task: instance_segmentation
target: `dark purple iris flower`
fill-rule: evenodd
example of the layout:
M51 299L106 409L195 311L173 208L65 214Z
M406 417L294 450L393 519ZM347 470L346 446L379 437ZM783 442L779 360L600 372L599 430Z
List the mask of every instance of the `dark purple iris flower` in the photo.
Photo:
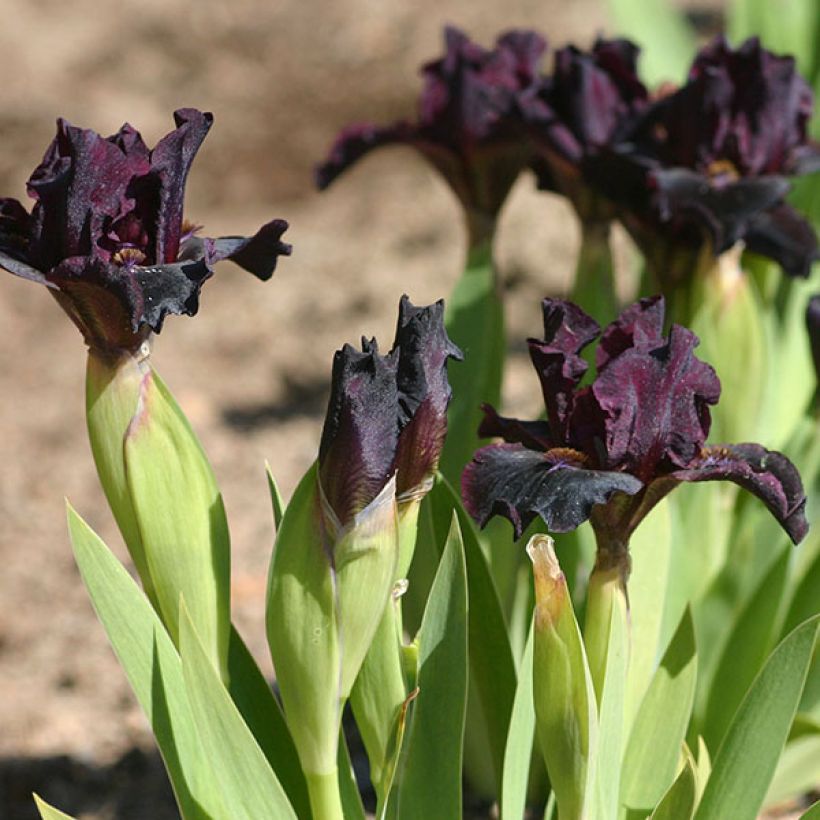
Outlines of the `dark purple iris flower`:
M462 353L448 338L443 321L444 301L425 307L415 307L405 295L400 301L398 322L393 349L386 355L379 355L377 341L363 339L361 352L347 344L334 355L331 393L319 451L319 480L325 497L341 525L347 524L379 494L392 475L396 474L396 493L399 501L421 493L437 467L446 434L446 414L451 395L446 366L449 359L462 360Z
M539 178L539 187L560 192L570 198L583 222L610 222L614 216L613 205L598 195L585 178L587 161L603 149L616 145L632 130L649 103L647 90L637 75L638 47L626 39L605 40L598 39L590 52L584 52L571 45L556 52L554 72L543 80L538 96L539 106L531 107L535 114L533 133L538 150L538 157L533 166Z
M660 296L631 305L604 331L576 305L558 300L543 300L545 340L529 340L530 355L539 376L546 406L546 420L530 422L501 417L487 405L480 435L502 437L504 442L480 448L463 473L462 490L466 508L482 527L494 514L508 517L519 536L536 516L540 516L552 532L570 531L589 518L602 549L623 555L632 532L654 505L675 486L684 481L728 480L740 485L761 499L796 544L806 535L805 497L798 472L786 457L756 444L705 445L710 425L709 406L717 403L721 386L713 369L693 356L698 337L676 324L663 336L664 302ZM596 378L588 385L580 386L588 366L579 353L597 337Z
M196 314L201 284L212 275L212 264L227 257L263 280L271 277L278 256L290 254L290 246L279 241L288 224L282 219L267 223L252 237L199 238L196 229L183 221L184 188L190 165L212 122L212 114L183 108L175 113L176 128L149 151L138 132L127 124L108 138L58 119L57 135L28 181L28 193L36 202L30 215L16 199L0 199L0 265L9 272L46 285L81 330L89 347L101 353L136 349L151 332L160 332L166 314Z
M424 66L422 70L425 80L416 123L402 121L386 126L363 124L350 126L340 133L325 162L318 167L316 177L320 189L326 188L345 170L375 147L392 144L408 144L418 149L444 176L465 208L473 237L485 238L516 178L532 159L532 148L526 130L539 81L538 67L546 46L545 41L533 31L511 31L500 36L493 50L483 49L455 27L446 27L445 32L445 53L443 57Z
M750 38L734 51L721 36L699 51L683 87L657 100L619 145L595 158L587 167L587 177L597 189L622 206L621 217L656 271L671 269L681 277L706 240L715 256L742 239L747 249L778 261L789 274L805 276L818 253L815 231L783 199L789 188L788 177L820 170L820 150L808 141L807 128L813 106L812 90L796 70L794 58L777 56L764 49L757 38ZM674 265L675 258L683 258L683 265Z

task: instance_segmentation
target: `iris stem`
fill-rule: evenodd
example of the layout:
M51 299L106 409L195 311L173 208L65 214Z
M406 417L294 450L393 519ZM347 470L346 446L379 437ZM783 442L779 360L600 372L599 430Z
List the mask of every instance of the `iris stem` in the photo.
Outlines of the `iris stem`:
M344 816L338 779L338 770L335 769L331 772L321 774L313 773L306 773L306 778L311 808L314 820L344 820Z
M600 707L607 668L612 617L617 617L618 612L628 613L628 600L626 588L626 579L628 575L629 557L626 549L613 552L599 547L598 556L589 580L587 595L587 606L584 627L584 638L594 690ZM617 606L619 597L623 602L623 606Z

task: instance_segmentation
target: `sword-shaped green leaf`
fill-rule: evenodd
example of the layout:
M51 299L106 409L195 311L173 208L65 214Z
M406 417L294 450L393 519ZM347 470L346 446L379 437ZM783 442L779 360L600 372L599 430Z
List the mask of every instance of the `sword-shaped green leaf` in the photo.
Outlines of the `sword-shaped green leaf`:
M621 778L621 803L631 809L651 810L670 787L675 778L681 746L685 737L693 704L697 674L697 662L694 631L691 615L687 609L642 701L630 734L624 757Z
M449 368L448 377L454 394L448 412L448 432L440 463L441 471L453 485L458 486L463 469L479 445L477 431L482 415L480 404L486 402L497 405L499 401L504 361L505 343L503 306L493 266L491 246L488 241L472 251L465 270L446 303L445 324L449 337L464 352L464 361Z
M760 808L774 773L796 711L814 647L820 615L800 625L777 646L754 681L737 711L713 763L712 772L696 814L697 820L720 820L729 816L734 820L753 820Z
M183 675L203 753L211 763L212 772L232 820L256 820L267 817L296 820L296 815L280 783L224 685L195 627L182 597L180 602L179 641Z
M535 712L533 698L533 631L531 627L518 671L518 682L509 723L509 729L504 754L500 807L501 820L518 820L525 815L527 792L532 759L533 744L535 735Z
M188 820L227 816L208 758L201 747L184 683L179 656L159 617L129 574L101 540L69 505L68 525L76 560L93 605L136 696L151 725L170 778L182 816Z
M402 820L427 820L434 817L458 818L462 816L461 764L468 677L467 642L467 585L463 543L457 519L454 514L449 535L433 585L417 640L419 645L418 696L413 707L403 771L399 774L398 813Z
M700 729L709 748L718 749L733 716L753 679L762 666L776 637L775 621L785 587L790 557L790 548L786 547L736 616L734 623L729 626L728 635L721 658L711 679L704 724Z
M300 766L296 748L286 724L282 709L271 688L236 629L232 627L228 661L230 682L229 689L232 698L282 785L299 818L310 818L309 801L305 779Z
M445 522L451 522L454 510L457 517L464 549L467 573L471 686L477 695L489 745L489 755L495 775L495 787L497 795L502 779L504 752L516 686L516 671L504 616L493 578L479 540L479 535L474 522L465 511L460 499L446 479L442 477L430 494L436 522L436 532L443 534ZM507 549L513 549L513 544L507 544Z
M284 514L286 506L272 471L270 465L266 463L266 474L273 512L275 529L278 530L281 524Z
M33 796L37 808L42 820L74 820L73 817L60 811L47 803L35 793Z
M684 766L651 815L649 820L691 820L696 804L696 782L695 765L691 754L686 748Z

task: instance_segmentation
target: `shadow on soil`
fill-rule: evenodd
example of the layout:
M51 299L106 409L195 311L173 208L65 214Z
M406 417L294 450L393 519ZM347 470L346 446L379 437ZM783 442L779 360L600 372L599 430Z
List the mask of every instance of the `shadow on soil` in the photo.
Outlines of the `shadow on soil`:
M177 820L178 816L172 792L159 754L132 748L110 766L94 766L66 756L42 758L8 758L0 760L0 819L5 820L40 820L32 796L34 791L50 804L75 817L91 814L102 820Z

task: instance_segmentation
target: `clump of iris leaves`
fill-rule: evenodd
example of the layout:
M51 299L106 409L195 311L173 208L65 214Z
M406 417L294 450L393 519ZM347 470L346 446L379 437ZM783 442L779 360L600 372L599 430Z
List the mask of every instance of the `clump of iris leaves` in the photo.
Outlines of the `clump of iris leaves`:
M820 295L816 269L820 155L813 106L820 68L814 41L820 10L812 1L783 6L740 0L729 11L731 42L719 36L697 48L686 23L660 6L617 0L616 18L647 50L626 39L598 39L589 49L568 46L552 51L536 31L505 31L489 49L453 27L445 30L444 55L422 67L424 83L415 120L345 127L316 171L323 189L381 144L403 144L419 150L445 178L465 213L466 268L445 302L420 307L401 297L394 341L384 353L374 338L340 348L333 359L330 400L316 459L286 505L268 473L276 530L265 618L277 683L270 686L230 621L230 535L217 482L193 430L151 363L151 348L168 314L196 314L201 287L225 258L266 281L291 247L282 240L288 223L274 218L249 237L207 237L182 215L186 177L213 117L192 108L175 112L175 128L150 149L128 123L109 138L59 120L56 137L28 181L31 211L15 199L0 200L0 266L46 287L79 329L88 348L86 406L92 456L140 585L70 506L67 518L75 556L92 602L154 731L183 818L365 818L362 787L354 775L341 715L348 705L364 745L377 818L460 818L466 791L500 818L749 818L784 801L807 809L820 784L820 665L814 650L820 609L820 538L812 528L820 463L816 378L820 365ZM577 215L581 238L572 293L533 305L533 336L527 343L545 413L527 421L500 413L504 354L504 274L492 261L498 215L517 177L530 169L543 189L566 197ZM609 241L616 222L635 240L637 265L629 282L616 280ZM35 795L42 818L68 817Z

